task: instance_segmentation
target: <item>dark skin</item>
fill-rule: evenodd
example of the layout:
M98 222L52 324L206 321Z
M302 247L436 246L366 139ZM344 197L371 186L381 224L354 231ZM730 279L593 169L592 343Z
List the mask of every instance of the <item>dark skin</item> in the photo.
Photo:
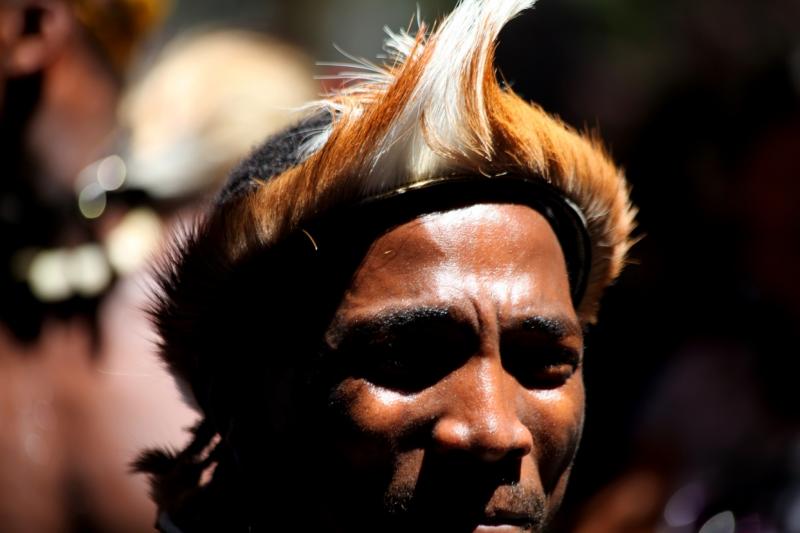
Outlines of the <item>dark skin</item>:
M321 504L331 531L378 530L474 531L499 533L542 530L560 505L581 433L584 411L584 390L581 368L583 335L571 298L564 256L551 227L539 213L526 206L507 204L481 204L423 216L389 230L373 243L356 271L325 335L329 357L349 370L330 387L329 405L333 414L326 432L328 470L338 473Z

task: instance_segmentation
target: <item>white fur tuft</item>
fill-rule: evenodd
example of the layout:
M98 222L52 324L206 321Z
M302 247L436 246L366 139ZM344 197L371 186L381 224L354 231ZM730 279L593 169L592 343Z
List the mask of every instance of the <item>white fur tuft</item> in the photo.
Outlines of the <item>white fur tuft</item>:
M410 97L379 143L363 163L360 170L362 195L400 186L457 169L458 161L475 163L477 159L484 161L492 157L490 139L468 126L464 102L471 97L477 105L473 108L480 114L477 123L484 124L483 131L489 130L482 94L481 76L476 76L471 84L464 83L474 59L479 58L478 72L484 73L489 50L504 25L520 12L533 6L536 0L462 0L425 43L416 44L415 38L406 31L395 33L386 28L387 38L384 45L390 65L380 66L350 57L356 63L348 66L354 69L340 74L339 78L350 82L345 88L329 98L312 104L317 109L326 109L340 120L356 120L363 115L364 108L387 92L395 80L393 66L406 63L412 54L421 55L425 46L433 46L422 73ZM309 139L304 149L310 154L323 146L330 133L330 128ZM431 141L453 153L457 157L445 157L431 146ZM464 94L465 89L475 92L470 95Z

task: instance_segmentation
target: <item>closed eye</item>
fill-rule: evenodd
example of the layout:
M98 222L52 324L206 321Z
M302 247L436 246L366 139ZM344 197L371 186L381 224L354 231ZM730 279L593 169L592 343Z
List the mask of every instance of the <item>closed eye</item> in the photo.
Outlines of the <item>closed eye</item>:
M577 324L562 318L536 317L527 318L514 324L502 334L500 350L503 366L525 387L531 389L552 389L564 385L580 367L582 359L583 335Z
M573 376L580 366L580 354L572 348L557 346L506 346L500 350L504 368L523 386L529 389L552 389L562 386Z
M477 338L470 325L455 318L446 309L426 308L414 308L380 315L348 325L341 333L334 349L337 359L345 361L351 375L368 380L375 385L404 392L417 392L436 383L461 365L477 348Z

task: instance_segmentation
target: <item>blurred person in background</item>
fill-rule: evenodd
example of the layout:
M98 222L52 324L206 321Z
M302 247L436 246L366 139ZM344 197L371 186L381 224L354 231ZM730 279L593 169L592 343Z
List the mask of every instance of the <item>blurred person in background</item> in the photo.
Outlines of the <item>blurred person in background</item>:
M112 154L116 135L116 113L124 70L138 41L155 21L157 2L131 1L3 0L0 9L0 83L0 128L3 171L0 223L2 228L3 299L0 318L20 341L37 338L45 316L95 315L97 296L109 285L110 271L96 265L60 279L45 272L65 257L50 254L43 263L36 261L36 251L93 243L106 228L97 219L98 205L91 205L92 193L101 183L79 196L89 180L98 176L98 164ZM113 159L102 168L107 187L120 176L119 166ZM96 249L84 248L82 259L84 265L95 263Z
M158 66L132 89L123 109L136 110L136 117L119 111L126 73L141 39L163 16L164 2L141 0L0 0L0 177L0 440L0 522L3 531L133 531L151 529L153 512L142 476L130 476L128 464L140 447L164 439L179 446L185 439L180 428L192 424L195 414L181 403L174 383L155 360L153 339L144 311L147 261L176 211L216 185L212 177L248 151L253 141L240 133L251 128L220 118L246 115L258 138L287 121L293 106L315 92L311 81L295 86L302 63L298 54L250 35L231 38L223 52L213 53L209 46L185 58L184 66ZM250 80L230 76L187 106L179 106L198 87L210 88L210 74L228 53L228 72L253 72ZM274 88L286 83L292 89L266 91L264 81ZM180 185L172 184L161 168L167 167ZM261 82L261 96L247 82ZM218 59L202 66L205 53ZM183 89L165 97L171 86ZM275 96L270 106L261 103Z
M121 175L119 160L112 155L117 132L116 114L124 73L141 38L160 19L160 3L134 0L5 0L0 6L0 147L2 170L0 205L0 398L0 522L4 531L134 531L147 527L149 507L141 482L128 474L129 455L123 439L112 424L122 399L114 393L100 367L108 339L102 334L97 314L116 277L101 244L115 222L111 217L101 217L98 188L113 188ZM163 400L176 395L168 379L152 379L146 385Z

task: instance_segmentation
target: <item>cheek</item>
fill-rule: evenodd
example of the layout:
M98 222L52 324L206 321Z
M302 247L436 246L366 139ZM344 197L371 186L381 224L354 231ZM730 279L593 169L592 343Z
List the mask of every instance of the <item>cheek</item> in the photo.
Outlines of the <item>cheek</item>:
M524 423L531 431L535 445L533 456L545 493L552 494L558 486L564 484L579 444L583 427L584 409L584 389L581 373L576 373L565 385L556 389L530 391L526 394L524 411L526 415Z
M393 456L401 447L401 441L426 417L416 395L404 394L378 387L362 379L347 378L334 388L330 403L334 412L334 425L332 429L336 438L339 453L348 458L351 464L369 467L397 459Z

